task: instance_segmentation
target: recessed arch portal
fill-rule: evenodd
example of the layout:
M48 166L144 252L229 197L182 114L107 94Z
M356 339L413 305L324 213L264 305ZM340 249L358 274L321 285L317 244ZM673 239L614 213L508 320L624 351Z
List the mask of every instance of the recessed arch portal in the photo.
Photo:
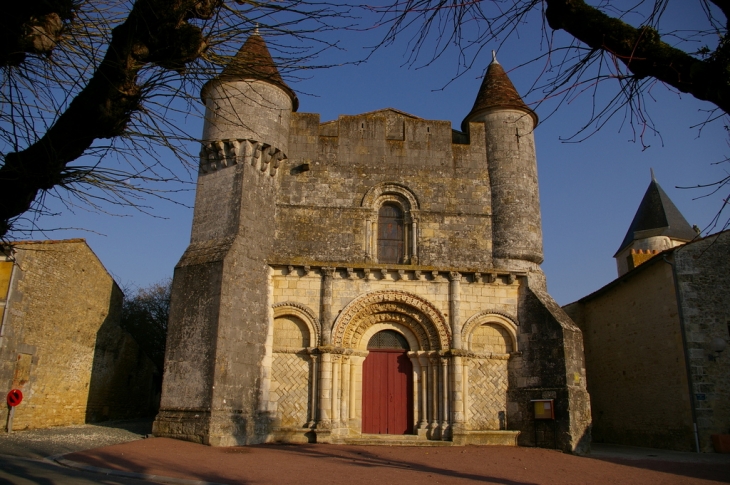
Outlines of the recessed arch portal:
M445 350L450 348L451 336L449 327L445 318L438 309L426 300L416 295L398 290L383 290L366 294L350 302L341 312L334 324L332 334L332 344L338 347L364 349L367 344L366 336L371 336L380 329L389 326L402 333L407 339L410 334L415 341L408 340L412 350Z

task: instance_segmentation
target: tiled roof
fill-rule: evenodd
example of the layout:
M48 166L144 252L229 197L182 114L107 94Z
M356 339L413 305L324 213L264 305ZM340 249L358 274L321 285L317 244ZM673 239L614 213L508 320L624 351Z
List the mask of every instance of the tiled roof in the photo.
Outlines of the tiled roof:
M689 241L694 239L697 235L690 225L664 191L654 179L652 179L627 232L616 254L620 252L635 240L656 236L664 236L674 239Z
M216 79L225 81L248 80L254 79L264 81L274 85L285 91L291 98L294 112L298 109L298 99L295 93L283 80L272 58L264 40L260 34L254 32L246 41L237 53Z
M502 108L522 110L533 118L535 127L538 121L537 115L526 105L520 96L504 70L494 56L493 60L489 66L478 93L473 107L462 123L462 130L466 131L468 127L468 123L475 116L484 112Z

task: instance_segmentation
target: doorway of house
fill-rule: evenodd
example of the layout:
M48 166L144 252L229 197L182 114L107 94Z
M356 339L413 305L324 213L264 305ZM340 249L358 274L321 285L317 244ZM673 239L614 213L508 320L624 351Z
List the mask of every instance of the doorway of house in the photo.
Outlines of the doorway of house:
M409 348L407 340L399 333L393 330L385 330L375 334L368 343L369 353L363 364L362 429L362 433L375 434L413 434L413 366L407 355Z

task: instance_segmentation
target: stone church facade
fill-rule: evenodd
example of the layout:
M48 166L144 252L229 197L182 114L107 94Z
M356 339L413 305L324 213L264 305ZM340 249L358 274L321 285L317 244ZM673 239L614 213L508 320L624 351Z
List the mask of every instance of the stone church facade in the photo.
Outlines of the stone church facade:
M391 108L321 123L318 114L298 113L297 95L282 81L262 38L254 33L220 75L203 88L206 115L191 242L175 270L161 410L154 427L155 434L223 446L265 442L359 442L399 435L401 440L449 441L455 444L484 443L543 445L580 453L590 441L590 409L586 390L581 332L547 293L542 269L542 238L533 129L538 117L524 104L497 60L490 65L474 105L458 132L446 121L426 120ZM535 399L552 399L556 419L548 423L533 420Z

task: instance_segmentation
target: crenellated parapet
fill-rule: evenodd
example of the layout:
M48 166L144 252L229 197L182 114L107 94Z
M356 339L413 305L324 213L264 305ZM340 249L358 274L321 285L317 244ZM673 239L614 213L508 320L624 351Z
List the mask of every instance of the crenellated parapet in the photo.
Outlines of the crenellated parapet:
M206 173L218 170L241 163L249 164L259 169L262 173L268 171L271 176L275 176L282 161L287 159L286 155L278 148L268 144L251 139L231 139L227 140L219 140L202 143L200 154L200 172Z

